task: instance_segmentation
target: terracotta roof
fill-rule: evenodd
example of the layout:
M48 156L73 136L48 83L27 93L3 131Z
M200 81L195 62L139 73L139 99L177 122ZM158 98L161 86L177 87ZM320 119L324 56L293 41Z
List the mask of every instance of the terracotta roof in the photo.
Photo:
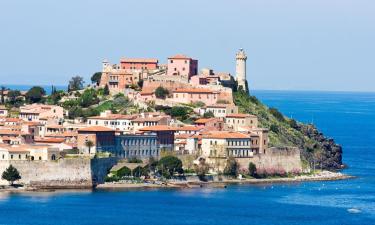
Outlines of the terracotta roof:
M175 135L175 139L186 139L190 137L191 137L195 136L191 134L178 134L180 135Z
M255 115L245 114L238 113L236 114L229 114L225 117L232 118L241 118L252 117L256 117Z
M172 92L177 93L217 93L211 90L207 89L206 89L190 88L179 88L175 90Z
M106 127L100 126L93 126L89 127L83 128L78 129L78 132L110 132L110 131L114 132L114 130Z
M203 134L203 138L216 139L239 139L250 138L250 135L237 132L236 132L218 131L216 132L210 132L204 135Z
M174 131L177 129L175 128L170 126L164 125L155 125L157 126L152 126L141 128L140 131Z
M65 139L63 138L37 138L39 139L35 139L34 142L50 143L61 143L65 141Z
M144 117L146 118L139 117L135 119L132 120L132 122L157 122L166 117L164 116L160 116L162 117Z
M121 57L120 62L129 63L158 63L158 59L152 58L122 58Z
M111 114L104 117L100 116L98 116L88 117L88 119L105 120L116 120L121 119L130 120L135 118L137 116L135 115L129 115L115 114Z
M226 108L231 106L232 107L236 106L232 104L217 104L213 105L208 105L203 108Z
M177 55L172 56L167 59L191 59L191 58L185 55L181 54L177 54Z
M196 125L198 123L205 123L217 120L217 118L201 118L195 121Z
M18 118L6 118L5 121L8 122L19 122L24 121Z
M179 131L198 131L202 129L202 128L194 126L183 126L181 127L177 127L176 130Z

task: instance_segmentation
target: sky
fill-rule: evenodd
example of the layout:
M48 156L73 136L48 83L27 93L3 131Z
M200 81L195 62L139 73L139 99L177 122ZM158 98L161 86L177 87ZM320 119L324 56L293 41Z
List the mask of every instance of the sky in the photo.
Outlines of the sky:
M167 57L180 53L198 59L200 68L211 68L215 71L235 73L235 53L240 48L244 48L248 56L247 65L247 78L251 89L276 90L371 91L375 91L375 0L191 0L187 1L167 0L66 0L62 1L40 0L0 0L0 84L55 85L66 85L71 76L81 75L88 81L93 73L101 70L101 61L106 58L112 63L118 63L121 57L135 57L158 58L161 63L166 63Z

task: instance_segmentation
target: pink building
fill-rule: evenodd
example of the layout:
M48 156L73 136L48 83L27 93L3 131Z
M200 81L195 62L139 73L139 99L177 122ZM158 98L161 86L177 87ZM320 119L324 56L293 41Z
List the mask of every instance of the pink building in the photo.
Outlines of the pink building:
M172 76L181 76L190 79L191 76L199 74L198 73L198 60L196 60L184 55L174 55L176 56L169 57L168 60L167 71L167 75Z
M208 105L216 104L218 99L219 94L217 91L207 90L209 89L187 88L180 88L175 90L174 89L172 99L174 102L185 103L189 104L190 103L198 102L202 102Z

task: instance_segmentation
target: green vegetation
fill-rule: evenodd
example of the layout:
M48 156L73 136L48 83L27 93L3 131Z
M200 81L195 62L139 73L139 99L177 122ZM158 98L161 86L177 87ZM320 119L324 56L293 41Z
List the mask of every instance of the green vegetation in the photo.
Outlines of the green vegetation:
M42 87L38 86L35 86L30 89L29 90L26 94L26 98L27 102L32 103L37 103L42 102L43 98L46 93L44 89Z
M165 88L161 86L159 86L155 91L155 95L157 98L164 99L168 96L169 92L168 89Z
M128 163L142 163L144 162L140 159L136 158L129 158L128 161Z
M211 118L215 117L213 112L211 111L207 111L209 112L205 112L203 116L205 118Z
M249 161L248 169L249 175L253 177L255 177L257 173L256 165L254 163L250 162Z
M224 169L224 175L235 177L238 175L238 164L236 160L234 158L230 157L227 159L226 166Z
M16 181L20 179L21 179L21 177L17 169L11 165L2 173L2 179L6 180L11 183L9 184L12 186L13 186L15 181Z
M157 167L158 171L160 172L162 176L168 179L172 177L173 177L176 172L180 174L184 173L183 172L182 165L182 161L176 157L174 156L165 156L159 160Z
M298 124L295 120L284 117L276 108L269 108L264 105L254 96L249 96L245 91L238 91L234 93L234 103L238 106L241 113L246 113L256 115L259 121L259 126L267 128L270 130L269 134L270 146L275 147L296 146L302 149L302 155L303 159L312 162L314 157L314 153L323 151L323 147L317 140L312 137L311 131L316 129L311 125Z
M94 84L95 82L98 86L99 85L102 74L102 72L97 72L93 74L91 78L91 82Z
M79 76L74 76L74 78L73 76L69 82L68 88L68 92L75 91L83 89L84 80L83 77Z

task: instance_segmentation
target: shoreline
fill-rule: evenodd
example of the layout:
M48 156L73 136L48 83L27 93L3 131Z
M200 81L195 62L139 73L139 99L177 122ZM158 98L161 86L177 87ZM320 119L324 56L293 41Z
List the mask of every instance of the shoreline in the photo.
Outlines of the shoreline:
M207 182L199 181L192 181L170 182L157 184L155 183L108 183L100 184L95 187L80 188L72 186L62 187L26 187L28 186L16 188L7 186L7 187L0 188L0 193L28 193L65 191L76 191L99 190L131 190L154 189L180 189L203 188L225 188L229 185L255 184L253 185L262 184L293 183L306 182L330 181L353 179L357 177L337 172L324 171L317 174L311 175L303 175L295 177L266 178L258 179L253 178L251 179L228 179L220 181L211 181Z

